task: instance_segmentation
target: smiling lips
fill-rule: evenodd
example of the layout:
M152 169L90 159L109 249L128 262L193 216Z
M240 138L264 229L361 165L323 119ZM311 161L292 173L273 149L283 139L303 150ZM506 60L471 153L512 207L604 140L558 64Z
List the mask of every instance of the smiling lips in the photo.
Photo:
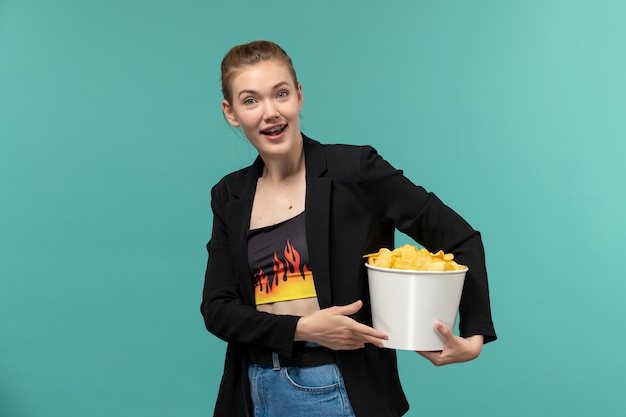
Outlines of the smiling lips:
M277 136L281 134L283 132L287 125L285 124L281 124L261 131L262 134L269 136Z

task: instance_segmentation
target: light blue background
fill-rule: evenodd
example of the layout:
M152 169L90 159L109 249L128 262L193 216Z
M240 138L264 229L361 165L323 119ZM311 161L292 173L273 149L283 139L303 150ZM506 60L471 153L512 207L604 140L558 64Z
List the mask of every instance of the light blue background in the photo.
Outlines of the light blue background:
M260 38L277 41L292 55L305 95L303 131L324 142L370 144L415 181L436 193L482 232L487 251L494 318L500 340L485 347L478 361L437 369L412 352L400 352L401 376L412 407L409 416L621 416L626 369L623 296L626 290L623 268L626 201L626 114L626 3L621 1L340 1L168 1L0 0L0 417L210 416L222 368L224 344L204 330L199 307L210 225L209 189L222 175L250 163L256 154L225 122L220 111L219 62L232 45Z

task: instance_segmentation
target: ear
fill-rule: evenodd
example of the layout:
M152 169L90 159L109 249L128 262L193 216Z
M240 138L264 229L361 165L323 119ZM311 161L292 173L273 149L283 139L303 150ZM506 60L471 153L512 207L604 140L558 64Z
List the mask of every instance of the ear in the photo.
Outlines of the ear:
M222 102L222 108L224 115L227 120L232 126L236 128L240 126L240 124L236 117L235 113L232 107L228 101L224 99Z
M298 83L297 87L297 91L299 107L298 112L302 111L303 105L303 95L302 84L300 83Z

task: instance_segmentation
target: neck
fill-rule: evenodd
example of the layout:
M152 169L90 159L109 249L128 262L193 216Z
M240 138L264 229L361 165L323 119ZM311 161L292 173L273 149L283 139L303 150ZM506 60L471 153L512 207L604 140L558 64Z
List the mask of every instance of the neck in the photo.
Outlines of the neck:
M273 158L263 158L265 165L263 171L262 177L273 182L283 182L299 175L304 171L305 167L304 149L301 146L299 149L295 149L290 155Z

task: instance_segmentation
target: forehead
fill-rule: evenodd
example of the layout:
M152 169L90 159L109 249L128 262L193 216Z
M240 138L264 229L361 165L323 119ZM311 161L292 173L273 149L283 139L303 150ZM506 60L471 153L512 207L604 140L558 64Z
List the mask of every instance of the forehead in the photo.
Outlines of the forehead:
M235 95L242 91L246 90L257 91L261 92L266 90L270 90L275 86L281 83L287 83L295 88L295 82L287 65L281 61L275 60L264 61L237 69L232 80L232 90Z

